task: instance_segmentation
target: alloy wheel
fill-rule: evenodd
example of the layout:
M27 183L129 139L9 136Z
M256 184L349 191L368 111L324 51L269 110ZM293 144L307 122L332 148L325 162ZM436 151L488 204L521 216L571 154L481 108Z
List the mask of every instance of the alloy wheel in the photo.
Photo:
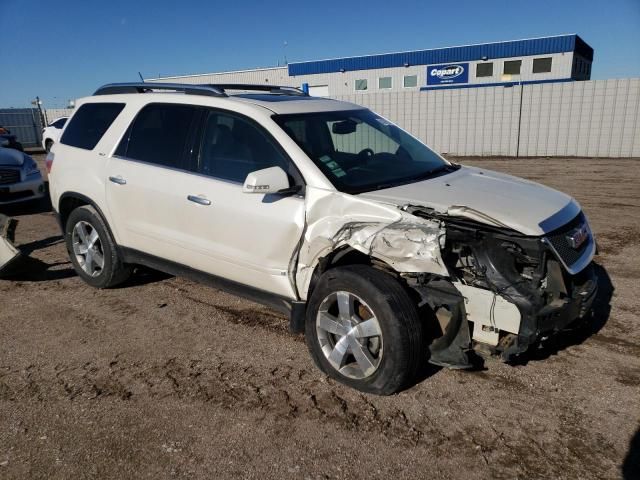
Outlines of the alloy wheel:
M317 337L324 355L329 363L344 376L354 379L364 379L374 374L380 365L383 353L383 339L380 325L372 309L361 298L347 291L338 291L330 294L322 301L316 317L316 325Z
M72 244L74 253L79 265L86 274L92 277L96 277L103 271L104 265L104 254L101 240L97 231L92 225L84 221L79 221L74 227L72 233Z

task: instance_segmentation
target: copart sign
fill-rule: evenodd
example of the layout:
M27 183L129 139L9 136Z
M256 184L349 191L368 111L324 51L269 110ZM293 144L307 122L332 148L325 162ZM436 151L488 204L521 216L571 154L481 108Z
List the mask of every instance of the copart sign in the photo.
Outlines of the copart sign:
M432 65L427 67L427 85L455 84L464 83L468 83L468 63L460 63L458 64L454 64Z

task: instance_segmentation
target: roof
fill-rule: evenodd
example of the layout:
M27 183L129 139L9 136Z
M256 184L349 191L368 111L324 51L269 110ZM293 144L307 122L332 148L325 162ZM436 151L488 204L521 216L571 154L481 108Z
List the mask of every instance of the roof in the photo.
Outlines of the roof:
M110 84L99 88L93 96L81 98L76 101L79 108L83 103L108 102L124 102L141 105L154 102L189 104L221 108L227 108L233 111L232 103L264 109L277 114L289 114L340 111L361 109L365 107L347 102L298 94L268 93L226 93L214 85L204 85L153 83L130 83L126 84ZM132 93L138 87L140 91ZM175 90L182 87L182 91ZM265 87L259 84L259 88Z
M227 97L230 99L252 104L266 108L277 114L289 114L321 112L363 109L364 107L347 102L324 98L294 95L290 96L286 95L252 94L238 94Z
M352 57L347 57L314 61L289 63L288 70L290 76L304 75L384 68L400 67L410 65L426 65L481 60L485 57L490 58L503 58L569 52L576 52L589 61L593 61L593 49L576 34L489 43L432 49Z

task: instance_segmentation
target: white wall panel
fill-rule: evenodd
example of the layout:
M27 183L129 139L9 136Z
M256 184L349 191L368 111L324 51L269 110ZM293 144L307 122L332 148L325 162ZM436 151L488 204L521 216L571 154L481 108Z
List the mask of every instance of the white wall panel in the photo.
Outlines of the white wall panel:
M518 121L520 114L519 156L557 156L640 157L640 78L577 82L534 84L510 87L491 87L460 89L340 95L333 97L366 106L397 123L438 151L456 155L496 155L515 156L518 148Z

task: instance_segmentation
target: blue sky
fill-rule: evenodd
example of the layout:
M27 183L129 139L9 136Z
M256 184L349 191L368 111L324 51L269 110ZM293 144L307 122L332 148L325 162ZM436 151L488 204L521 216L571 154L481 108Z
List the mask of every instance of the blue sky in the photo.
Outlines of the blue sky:
M296 61L438 47L571 33L577 33L596 50L592 78L640 77L640 0L523 0L379 1L355 2L326 0L289 3L245 0L232 2L200 1L122 1L64 0L52 1L0 0L0 107L24 107L38 94L48 108L65 106L68 100L87 95L103 83L138 80L138 70L146 77L209 72L277 65L285 60Z

